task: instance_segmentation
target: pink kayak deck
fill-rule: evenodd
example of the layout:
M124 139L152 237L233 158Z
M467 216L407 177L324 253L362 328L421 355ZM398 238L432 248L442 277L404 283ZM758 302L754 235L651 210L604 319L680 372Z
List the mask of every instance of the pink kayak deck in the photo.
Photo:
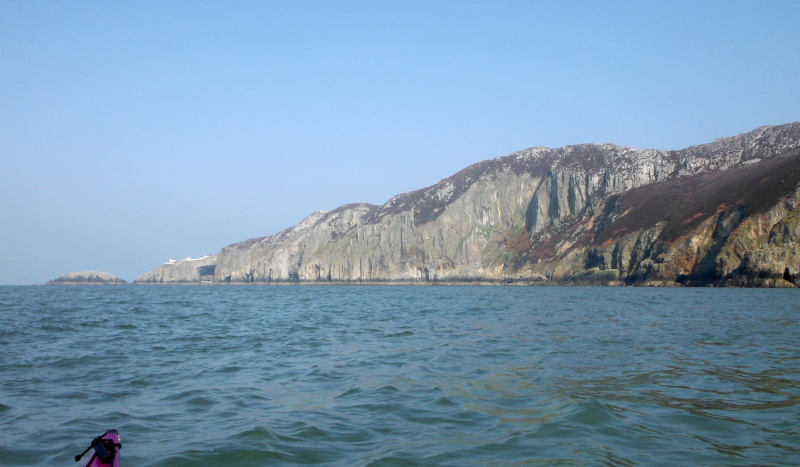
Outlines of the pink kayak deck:
M116 454L110 464L101 462L94 454L93 450L86 454L90 458L84 466L85 467L120 467L120 452L121 448L117 448ZM115 444L120 443L120 438L117 432L109 432L104 435L101 439L107 439L111 440Z

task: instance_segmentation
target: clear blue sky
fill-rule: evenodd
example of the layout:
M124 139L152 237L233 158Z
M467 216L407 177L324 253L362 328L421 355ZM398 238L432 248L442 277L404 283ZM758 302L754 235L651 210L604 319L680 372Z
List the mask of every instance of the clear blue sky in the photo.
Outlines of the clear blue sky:
M475 162L529 147L605 142L648 148L677 149L767 125L800 121L800 1L609 2L397 1L171 2L0 1L0 263L0 284L40 284L72 270L104 270L131 280L169 259L217 253L222 246L286 229L313 211L361 201L381 204L393 195L427 186Z

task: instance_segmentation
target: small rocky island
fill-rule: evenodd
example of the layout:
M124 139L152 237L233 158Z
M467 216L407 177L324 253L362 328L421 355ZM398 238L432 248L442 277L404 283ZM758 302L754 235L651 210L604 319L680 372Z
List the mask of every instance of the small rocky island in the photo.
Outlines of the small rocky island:
M107 272L89 271L84 271L82 272L73 272L63 275L52 281L47 282L46 285L124 285L129 284L123 279Z

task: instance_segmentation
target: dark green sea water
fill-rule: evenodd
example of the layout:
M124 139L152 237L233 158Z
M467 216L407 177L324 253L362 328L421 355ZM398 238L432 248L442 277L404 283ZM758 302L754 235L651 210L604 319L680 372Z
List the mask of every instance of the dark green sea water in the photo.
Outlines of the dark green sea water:
M0 465L77 465L71 458L108 427L121 432L123 466L400 465L700 465L800 465L800 294L793 290L495 287L252 286L232 287L0 287Z

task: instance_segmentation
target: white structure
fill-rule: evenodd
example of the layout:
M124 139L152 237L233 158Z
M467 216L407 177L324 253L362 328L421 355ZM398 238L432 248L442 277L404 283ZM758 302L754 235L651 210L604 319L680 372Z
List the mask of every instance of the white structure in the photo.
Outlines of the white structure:
M183 260L179 261L177 261L174 259L170 258L165 264L177 264L178 262L185 261L199 261L207 258L211 255L206 255L200 258L195 258L187 257Z

